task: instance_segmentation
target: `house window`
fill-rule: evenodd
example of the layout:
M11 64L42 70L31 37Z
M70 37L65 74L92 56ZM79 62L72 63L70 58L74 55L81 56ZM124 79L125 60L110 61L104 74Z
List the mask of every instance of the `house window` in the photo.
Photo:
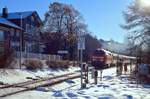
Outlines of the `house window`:
M16 36L19 37L20 35L20 34L19 30L16 30Z
M26 32L29 31L30 27L30 25L28 24L26 24Z
M31 16L31 21L34 22L34 18L35 17Z
M33 31L34 30L34 26L32 25L29 26L31 27L30 31Z
M13 36L14 36L14 29L12 27L10 30L10 35Z
M0 30L0 41L4 41L4 31ZM0 46L0 56L4 54L4 47Z
M18 42L11 42L11 45L13 48L14 49L17 51L19 51L20 47L20 43Z
M0 41L4 41L4 31L0 30Z

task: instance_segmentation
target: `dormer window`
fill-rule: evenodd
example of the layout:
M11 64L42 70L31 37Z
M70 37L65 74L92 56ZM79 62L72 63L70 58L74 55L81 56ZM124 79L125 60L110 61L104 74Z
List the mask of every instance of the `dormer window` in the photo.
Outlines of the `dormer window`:
M34 18L35 17L31 16L31 21L34 22Z

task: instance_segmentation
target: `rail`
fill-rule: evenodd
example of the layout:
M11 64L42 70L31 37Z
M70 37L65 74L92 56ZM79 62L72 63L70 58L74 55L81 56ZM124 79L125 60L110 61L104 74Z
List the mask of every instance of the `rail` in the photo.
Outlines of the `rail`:
M54 85L58 83L62 82L68 79L72 79L80 77L80 73L74 72L76 73L69 73L53 77L47 77L40 79L31 81L21 82L23 83L18 83L10 85L7 85L0 87L0 97L4 97L16 94L22 92L36 89L38 87Z

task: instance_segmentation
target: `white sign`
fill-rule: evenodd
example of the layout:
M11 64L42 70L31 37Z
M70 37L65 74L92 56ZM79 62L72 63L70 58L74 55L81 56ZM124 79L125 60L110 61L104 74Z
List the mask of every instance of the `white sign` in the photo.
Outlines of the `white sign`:
M60 50L59 49L58 54L68 54L68 51L66 50Z
M80 50L84 50L85 48L85 38L81 37L79 38L78 39L78 49Z

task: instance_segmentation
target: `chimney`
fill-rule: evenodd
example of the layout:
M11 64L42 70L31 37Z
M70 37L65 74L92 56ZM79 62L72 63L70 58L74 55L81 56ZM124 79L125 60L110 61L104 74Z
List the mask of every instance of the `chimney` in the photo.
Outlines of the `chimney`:
M8 16L8 11L7 7L6 7L2 9L2 17L7 18Z

